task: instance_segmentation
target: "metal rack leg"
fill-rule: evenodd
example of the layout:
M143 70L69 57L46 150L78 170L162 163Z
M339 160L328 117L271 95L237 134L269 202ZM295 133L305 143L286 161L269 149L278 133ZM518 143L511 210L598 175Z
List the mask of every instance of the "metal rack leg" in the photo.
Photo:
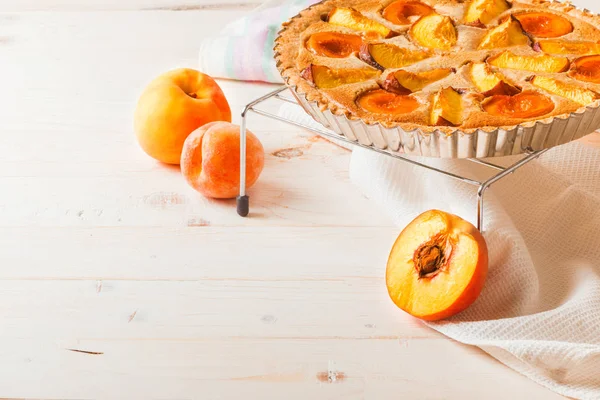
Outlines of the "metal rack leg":
M240 132L240 185L239 194L236 199L236 207L238 215L245 217L249 214L249 198L246 194L246 139L247 113L249 110L248 106L242 111L241 118L242 118Z
M477 196L477 229L482 232L483 223L484 219L483 215L484 201L484 194L486 190L489 186L484 186L484 184L483 184L478 187Z
M477 228L481 231L483 230L484 216L484 195L487 189L494 183L515 171L526 164L539 157L550 149L543 149L543 150L532 152L527 156L505 169L501 172L493 176L479 185L477 193Z
M287 89L287 87L283 86L247 104L242 111L241 116L240 139L240 187L239 194L236 199L236 206L238 215L245 217L249 214L249 196L246 195L246 149L247 123L247 117L249 112L252 111L254 106L274 96Z

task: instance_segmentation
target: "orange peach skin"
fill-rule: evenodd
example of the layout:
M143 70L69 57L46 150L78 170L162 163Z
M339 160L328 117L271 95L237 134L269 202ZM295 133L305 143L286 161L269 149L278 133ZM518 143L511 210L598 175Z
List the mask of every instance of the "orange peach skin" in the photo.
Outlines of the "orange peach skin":
M182 174L190 186L205 196L215 198L234 198L239 194L240 171L239 165L240 159L240 126L225 122L211 122L199 128L189 135L184 144L180 162ZM251 187L257 180L264 167L264 150L262 144L253 133L247 130L247 138L246 159L247 163L246 178L246 188Z
M488 252L486 243L482 235L473 225L459 217L439 210L430 210L420 215L401 232L393 246L388 260L386 272L386 285L391 299L400 308L418 318L431 321L447 318L464 310L477 299L485 283L488 267ZM447 237L451 246L444 270L431 277L420 277L413 262L413 258L419 248L438 235Z
M231 113L229 105L220 87L212 78L198 71L190 69L178 69L166 73L158 77L147 86L139 99L135 113L134 126L138 141L143 150L149 155L159 161L177 165L180 161L183 144L189 134L199 127L213 121L224 121L231 122Z

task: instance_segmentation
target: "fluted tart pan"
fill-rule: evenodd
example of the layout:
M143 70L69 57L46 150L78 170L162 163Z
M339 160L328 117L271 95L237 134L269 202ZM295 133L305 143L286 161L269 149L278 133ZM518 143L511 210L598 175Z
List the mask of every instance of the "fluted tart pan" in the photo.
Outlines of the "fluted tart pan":
M314 94L306 84L299 85L297 76L288 73L290 68L282 59L281 48L278 43L289 27L307 11L324 3L320 2L308 8L284 23L275 42L275 58L277 66L285 82L298 102L309 115L320 124L351 141L395 153L423 156L447 158L483 158L515 155L557 146L580 138L600 128L600 101L581 107L576 111L515 125L495 127L486 126L479 129L462 130L458 128L438 127L424 127L403 123L387 123L368 121L341 107L322 101L322 97ZM599 16L593 15L587 10L578 10L582 15L600 20Z

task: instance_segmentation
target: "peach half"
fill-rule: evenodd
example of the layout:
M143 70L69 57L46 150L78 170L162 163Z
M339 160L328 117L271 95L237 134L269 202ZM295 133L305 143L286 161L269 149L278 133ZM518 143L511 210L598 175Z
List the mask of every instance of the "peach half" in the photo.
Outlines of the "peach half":
M578 58L574 60L572 64L571 69L568 74L571 77L581 81L593 83L600 84L600 55L595 55L591 56L587 56Z
M527 13L516 14L514 18L518 19L522 26L524 31L534 36L542 38L554 38L563 36L573 31L573 25L569 20L559 15L547 12L525 12Z
M399 25L408 25L416 19L420 17L434 13L434 9L431 7L419 1L409 0L396 0L385 7L382 13L382 17L394 24Z
M319 32L311 35L306 43L306 47L314 54L321 56L332 58L345 58L354 53L359 51L363 43L363 41L361 37L357 35L340 33L338 32Z
M470 223L455 215L437 210L430 210L420 215L405 227L396 240L389 255L386 271L386 284L390 298L399 308L418 318L431 321L447 318L466 309L477 299L485 283L488 267L488 252L485 240L479 231Z
M380 114L384 114L399 115L409 113L417 109L420 104L415 98L407 95L401 95L381 89L374 89L366 92L359 96L356 102L358 106L367 111Z
M513 118L525 119L532 118L537 118L549 113L554 110L555 106L554 102L548 97L540 93L531 91L525 91L512 96L504 95L495 95L486 99L482 104L483 109L488 113L492 115Z

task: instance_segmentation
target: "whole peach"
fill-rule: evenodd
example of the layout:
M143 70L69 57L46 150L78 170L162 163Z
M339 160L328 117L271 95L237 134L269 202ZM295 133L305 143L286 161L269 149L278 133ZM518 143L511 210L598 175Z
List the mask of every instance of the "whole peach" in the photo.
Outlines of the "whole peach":
M200 127L188 136L184 143L180 162L182 175L193 188L207 197L218 198L235 198L239 192L240 174L240 127L227 122L213 122ZM264 149L258 138L251 132L247 130L246 163L246 188L251 187L257 180L264 167Z
M148 155L162 162L177 165L180 161L183 144L188 135L197 128L209 122L216 121L231 121L231 113L229 105L220 87L211 77L193 69L176 69L160 76L153 80L145 89L138 102L134 118L134 127L139 144Z

